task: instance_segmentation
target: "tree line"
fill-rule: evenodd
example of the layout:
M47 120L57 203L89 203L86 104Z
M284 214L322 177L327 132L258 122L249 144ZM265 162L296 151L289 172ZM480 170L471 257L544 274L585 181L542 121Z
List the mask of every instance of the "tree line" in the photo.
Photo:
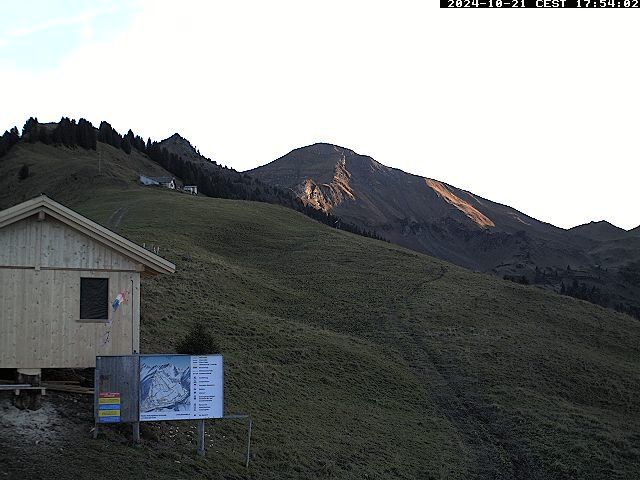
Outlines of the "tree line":
M525 275L513 275L507 274L503 275L503 279L525 285L547 285L554 286L554 290L559 294L572 297L621 312L640 319L640 308L637 304L633 304L613 293L604 291L598 286L581 281L576 278L569 278L574 273L570 266L561 270L553 269L548 267L542 270L536 266L532 278ZM618 273L622 280L634 286L640 286L640 262L628 264L620 269Z
M123 150L125 153L130 154L133 148L142 153L146 153L148 148L152 142L149 138L146 144L143 138L133 133L131 129L128 130L127 134L121 136L107 121L102 121L98 129L98 140L99 142L108 144L116 148Z
M5 131L3 135L0 138L0 158L7 154L14 145L17 144L20 138L19 133L16 127L14 127L9 130Z
M97 132L92 123L81 117L77 122L67 117L62 117L60 121L53 126L41 124L35 117L31 117L26 122L22 131L22 137L26 142L31 143L39 142L50 145L63 145L70 148L80 147L89 150L96 150L97 146Z
M632 305L616 299L614 296L608 293L602 292L600 288L593 285L590 286L583 282L579 282L576 278L571 283L566 285L561 281L560 294L569 296L583 300L608 308L612 308L618 312L625 313L640 320L640 309L637 305Z

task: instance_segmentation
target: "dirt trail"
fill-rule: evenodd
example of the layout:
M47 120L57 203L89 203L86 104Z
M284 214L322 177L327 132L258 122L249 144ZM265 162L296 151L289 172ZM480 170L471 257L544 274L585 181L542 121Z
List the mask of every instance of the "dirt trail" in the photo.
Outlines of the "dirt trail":
M441 267L440 272L433 272L412 286L407 285L406 292L397 297L390 299L387 305L391 313L391 322L406 334L399 337L402 355L414 374L426 384L432 386L432 396L440 410L457 430L460 440L467 448L468 455L465 460L469 475L476 477L510 479L538 478L538 472L535 465L519 447L518 442L510 438L508 434L486 417L481 404L474 400L472 392L466 391L464 385L446 365L446 360L434 352L423 332L410 322L403 322L399 313L405 310L412 302L417 295L432 283L441 280L447 273L447 267Z
M107 222L108 227L113 230L117 229L120 225L125 215L128 213L129 209L128 207L120 207L112 213Z

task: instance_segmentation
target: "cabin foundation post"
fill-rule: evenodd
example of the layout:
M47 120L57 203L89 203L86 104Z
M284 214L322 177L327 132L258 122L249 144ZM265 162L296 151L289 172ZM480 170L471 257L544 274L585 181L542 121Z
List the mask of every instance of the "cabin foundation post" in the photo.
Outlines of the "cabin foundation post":
M14 396L14 405L20 409L37 410L42 406L41 389L34 389L32 390L22 390L19 395ZM41 369L17 369L17 384L28 384L37 387L41 386Z

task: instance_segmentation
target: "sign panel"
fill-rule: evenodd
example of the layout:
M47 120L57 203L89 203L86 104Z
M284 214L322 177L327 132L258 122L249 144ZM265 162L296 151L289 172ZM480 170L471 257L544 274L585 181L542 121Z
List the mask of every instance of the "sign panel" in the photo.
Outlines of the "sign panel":
M139 398L138 374L139 368L139 359L137 355L126 355L124 356L97 356L94 383L94 414L96 423L135 422L139 420L138 402Z
M139 371L139 403L140 421L179 420L190 419L219 418L223 417L223 357L219 355L194 356L184 355L141 355Z
M99 393L98 404L98 423L116 423L120 422L120 394L116 392L108 392L106 393Z

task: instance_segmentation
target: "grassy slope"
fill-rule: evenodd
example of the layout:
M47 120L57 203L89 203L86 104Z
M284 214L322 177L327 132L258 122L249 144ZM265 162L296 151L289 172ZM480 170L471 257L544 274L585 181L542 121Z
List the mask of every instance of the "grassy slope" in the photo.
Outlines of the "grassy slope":
M139 188L125 178L129 167L118 165L123 177L114 183L100 178L83 180L73 193L59 192L74 209L104 224L119 207L129 209L117 230L134 241L160 244L161 254L177 264L177 274L143 282L143 351L169 353L190 323L201 318L212 325L226 359L226 412L251 412L255 419L253 463L247 473L240 464L243 430L239 425L215 423L215 447L205 459L195 459L185 423L179 424L177 434L166 424L147 427L148 443L140 450L103 440L85 442L66 452L68 462L46 465L46 472L62 477L72 471L90 476L107 468L116 476L153 471L157 478L183 476L273 478L637 478L640 473L640 409L638 405L640 365L640 323L592 305L471 272L400 247L332 230L291 211L270 205L187 196L173 192ZM11 161L17 165L31 150L42 152L41 168L48 157L64 154L42 146L23 146ZM22 183L23 191L30 191L29 181L47 183L36 175ZM7 170L0 159L0 173Z
M15 146L5 157L0 158L0 210L43 193L65 204L79 203L91 197L95 189L116 187L121 189L137 188L138 173L154 176L171 176L157 164L135 150L129 155L107 144L99 143L97 151L88 151L80 149L57 148L40 144L20 144ZM24 165L29 167L30 177L23 181L17 181L18 170Z

